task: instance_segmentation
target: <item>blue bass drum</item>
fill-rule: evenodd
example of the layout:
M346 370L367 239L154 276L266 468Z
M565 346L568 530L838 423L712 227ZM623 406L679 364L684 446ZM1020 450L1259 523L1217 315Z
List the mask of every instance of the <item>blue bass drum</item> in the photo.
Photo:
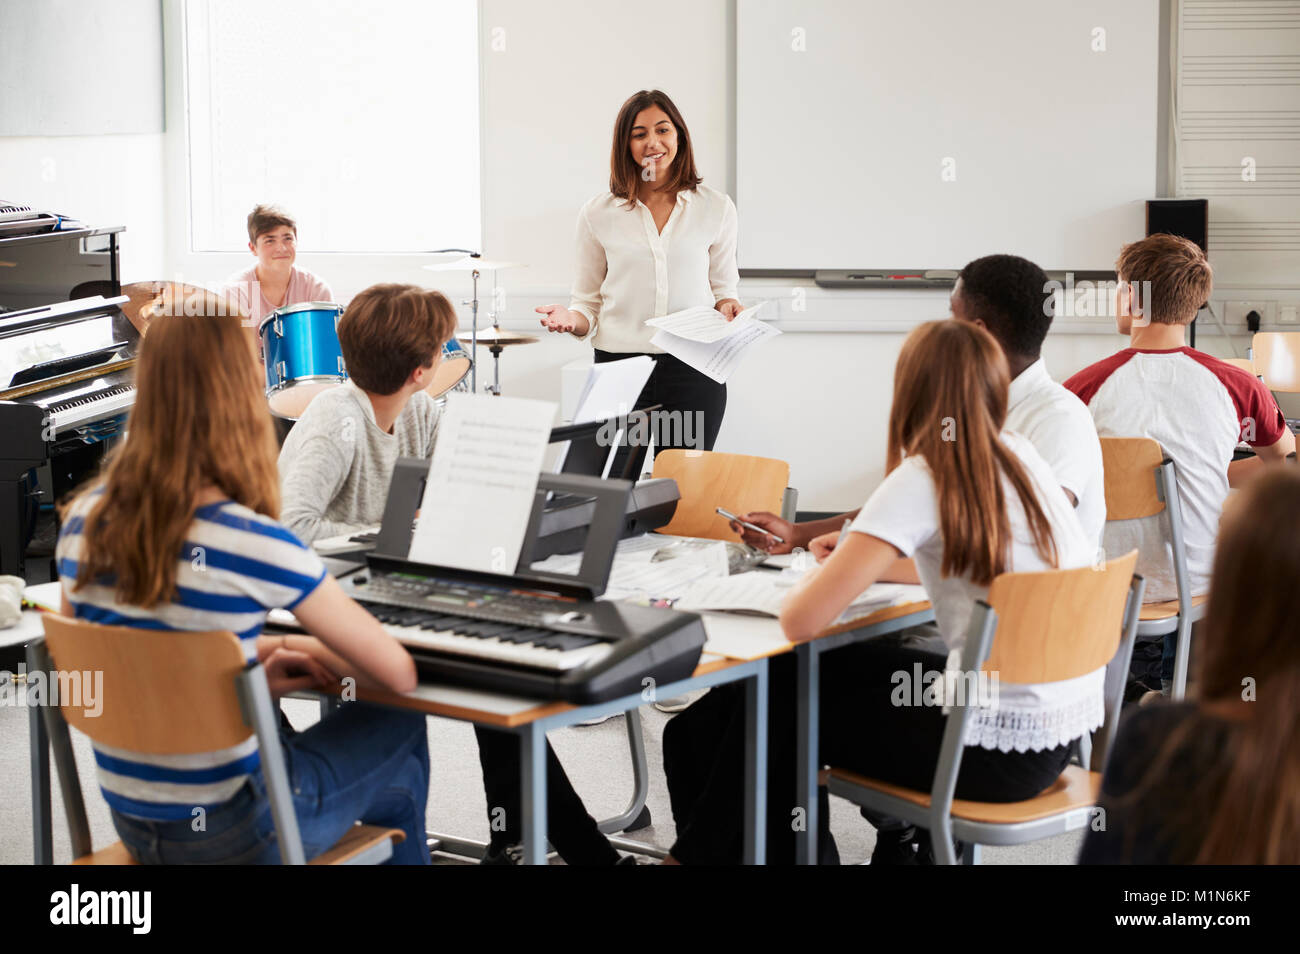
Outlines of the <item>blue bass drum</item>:
M265 367L267 396L271 411L278 417L297 420L314 397L325 389L342 383L347 377L337 332L337 323L344 310L339 304L326 302L312 302L284 306L274 311L262 321L258 331Z

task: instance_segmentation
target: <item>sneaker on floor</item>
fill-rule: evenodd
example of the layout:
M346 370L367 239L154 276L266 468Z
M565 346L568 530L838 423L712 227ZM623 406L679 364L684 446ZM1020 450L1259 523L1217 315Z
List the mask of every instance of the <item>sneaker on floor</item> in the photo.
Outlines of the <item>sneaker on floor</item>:
M876 844L868 861L869 865L917 865L921 863L917 853L917 829L912 827L901 829L883 829L878 831Z
M517 844L502 846L489 844L483 857L480 861L480 865L521 865L524 853L523 844Z
M654 703L654 706L658 711L671 714L679 712L689 707L691 701L688 696L679 696L675 697L670 697Z

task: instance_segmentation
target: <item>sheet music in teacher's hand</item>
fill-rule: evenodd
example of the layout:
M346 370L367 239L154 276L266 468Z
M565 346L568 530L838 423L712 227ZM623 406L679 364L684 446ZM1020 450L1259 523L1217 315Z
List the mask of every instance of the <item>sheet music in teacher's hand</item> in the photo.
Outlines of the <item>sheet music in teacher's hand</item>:
M748 326L768 302L764 301L741 311L733 320L727 321L715 308L696 306L664 316L648 319L645 324L683 339L708 344L729 337Z
M781 333L778 329L761 321L750 319L731 335L711 343L692 341L662 330L652 336L651 343L719 383L725 383L755 346L770 338Z
M428 564L509 575L515 572L533 504L540 469L556 410L554 403L527 399L450 393L440 422L419 517L408 556L411 560Z

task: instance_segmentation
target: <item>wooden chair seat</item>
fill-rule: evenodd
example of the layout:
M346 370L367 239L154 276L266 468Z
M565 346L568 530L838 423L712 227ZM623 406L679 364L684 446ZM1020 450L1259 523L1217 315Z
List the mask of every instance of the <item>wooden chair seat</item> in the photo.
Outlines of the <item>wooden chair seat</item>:
M73 860L72 865L103 866L139 865L126 848L123 842L117 841L100 850Z
M395 845L405 840L405 834L401 830L368 825L356 824L333 847L308 862L309 865L336 865L345 864L363 852L387 839L391 839Z
M389 838L396 844L405 840L405 834L400 830L359 824L354 826L333 847L310 861L309 865L341 865L356 857L364 851ZM120 840L104 848L74 860L73 865L118 865L139 865Z
M989 803L953 799L951 816L968 821L995 824L1013 824L1034 821L1095 805L1099 796L1102 777L1100 773L1088 771L1079 766L1070 765L1048 789L1031 799L1009 803ZM930 793L882 782L849 771L832 768L829 774L852 784L872 789L927 808L931 801Z
M1178 599L1168 601L1143 604L1139 617L1139 621L1154 621L1172 618L1178 615L1179 611ZM1193 596L1191 602L1193 606L1201 606L1207 601L1208 595Z

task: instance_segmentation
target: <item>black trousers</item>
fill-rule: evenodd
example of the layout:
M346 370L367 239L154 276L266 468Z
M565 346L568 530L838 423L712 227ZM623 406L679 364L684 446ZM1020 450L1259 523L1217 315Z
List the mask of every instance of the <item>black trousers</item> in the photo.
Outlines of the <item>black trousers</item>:
M663 413L654 415L654 438L658 450L677 448L712 451L720 430L727 402L727 388L669 354L650 354L656 365L634 406L633 411L661 404ZM646 453L646 445L630 447L626 443L617 450L610 472L613 477L621 476L630 456L632 464L632 480L641 475ZM601 363L639 356L635 353L606 352L595 348L594 361Z
M547 816L548 840L568 865L613 865L620 857L584 806L548 741L547 748ZM490 842L494 849L516 844L522 840L521 776L520 771L521 747L519 737L511 733L475 725L475 732L478 743L491 828Z
M931 787L946 720L939 706L897 706L890 700L896 685L892 675L920 663L924 672L944 669L946 656L896 638L884 637L828 652L821 667L819 761L823 764L849 769L881 780L923 790ZM684 864L738 864L742 856L744 714L742 687L718 686L668 723L663 735L664 763L678 837L671 854ZM767 863L790 864L795 860L796 828L792 822L802 814L796 802L796 661L791 653L770 659ZM1001 752L968 745L964 752L955 797L992 802L1012 802L1032 797L1048 787L1069 764L1070 745L1039 752ZM839 860L826 824L828 799L821 790L819 858L825 864Z

